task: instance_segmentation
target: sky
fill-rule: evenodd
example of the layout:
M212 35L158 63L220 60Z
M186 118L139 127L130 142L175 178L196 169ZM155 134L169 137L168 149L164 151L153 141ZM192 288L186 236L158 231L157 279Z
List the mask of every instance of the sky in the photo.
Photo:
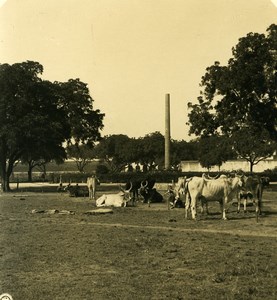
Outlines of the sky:
M232 55L231 49L238 43L238 39L245 36L250 32L265 33L267 28L277 21L277 0L62 0L0 0L0 63L14 64L28 60L40 62L44 66L43 79L64 82L72 78L78 78L87 84L94 102L93 107L105 113L103 135L122 134L137 138L158 131L165 134L165 94L170 93L170 110L171 138L177 140L190 140L194 137L189 135L187 102L196 103L200 92L199 85L207 67L218 61L225 66Z

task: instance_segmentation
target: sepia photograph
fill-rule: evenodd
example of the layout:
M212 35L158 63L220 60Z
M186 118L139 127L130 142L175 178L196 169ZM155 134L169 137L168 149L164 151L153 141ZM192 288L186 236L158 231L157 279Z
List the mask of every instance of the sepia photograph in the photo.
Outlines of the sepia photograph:
M203 300L277 300L277 0L0 0L0 300Z

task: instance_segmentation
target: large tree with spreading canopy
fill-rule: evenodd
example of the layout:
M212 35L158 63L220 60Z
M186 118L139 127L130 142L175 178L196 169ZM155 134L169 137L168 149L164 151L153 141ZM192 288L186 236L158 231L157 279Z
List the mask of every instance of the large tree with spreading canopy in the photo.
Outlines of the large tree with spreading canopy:
M100 131L103 126L102 122L104 115L98 110L93 110L92 101L87 86L78 79L72 79L65 83L53 82L42 80L40 76L43 72L43 66L37 62L29 61L18 63L12 65L6 64L0 64L0 174L2 183L2 187L4 191L10 190L9 183L9 179L14 167L19 160L21 160L29 164L29 168L32 168L36 161L48 161L52 159L63 160L66 156L64 147L64 143L83 143L92 144L100 138Z
M238 43L232 50L233 57L229 59L227 66L221 66L219 62L215 62L212 66L208 67L205 74L202 78L201 84L202 90L197 104L189 103L189 117L190 133L199 136L205 137L218 135L224 135L233 140L235 145L239 145L240 131L250 130L252 136L249 135L249 142L244 144L245 148L234 147L238 154L246 159L250 157L256 157L256 161L272 155L276 148L277 134L277 25L273 24L267 30L267 34L249 33L244 37L240 38ZM267 151L263 148L260 153L260 148L254 148L252 143L253 139L253 134L257 134L256 140L267 146ZM244 139L248 137L244 135Z

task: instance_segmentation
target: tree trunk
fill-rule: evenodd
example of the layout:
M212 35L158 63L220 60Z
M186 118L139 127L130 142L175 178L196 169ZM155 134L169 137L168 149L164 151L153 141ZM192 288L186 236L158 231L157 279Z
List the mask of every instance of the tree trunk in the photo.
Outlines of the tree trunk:
M253 169L254 163L252 162L250 162L250 173L252 174L253 173Z
M32 162L28 162L28 182L32 182L33 180L33 175L32 177L33 173L33 169L34 167L32 163Z
M4 192L10 191L9 183L9 179L7 175L6 164L6 162L2 161L1 166L1 178L2 176L1 180L2 190Z
M29 168L28 171L28 182L32 182L32 168Z
M5 191L10 192L11 191L10 186L10 175L9 177L7 173L6 175L5 190Z
M10 188L9 175L8 177L6 170L4 173L3 171L2 178L2 188L3 192L9 192L11 189Z
M11 191L10 186L10 177L12 173L13 170L14 162L11 163L10 160L7 167L6 176L6 191L9 191L7 192Z

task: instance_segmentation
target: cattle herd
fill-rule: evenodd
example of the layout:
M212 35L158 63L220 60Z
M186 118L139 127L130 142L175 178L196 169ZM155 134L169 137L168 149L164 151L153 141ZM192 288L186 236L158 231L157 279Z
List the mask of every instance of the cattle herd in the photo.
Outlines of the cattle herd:
M246 212L246 203L251 200L255 206L256 218L261 214L263 190L265 186L269 185L269 177L250 176L234 174L222 175L214 177L204 174L200 177L195 176L190 178L184 177L179 177L177 182L169 185L167 191L164 196L156 190L155 185L156 181L152 178L146 178L142 180L131 180L126 183L124 187L120 186L120 192L112 194L104 194L96 199L96 193L97 185L100 184L99 179L95 176L87 177L87 190L80 189L78 185L73 186L70 184L64 189L69 192L70 196L85 196L95 201L97 207L111 206L116 207L136 206L136 202L141 201L148 204L149 208L151 203L163 203L165 195L168 195L167 200L171 209L176 208L185 208L185 217L188 218L189 211L191 214L191 218L196 220L197 214L197 207L199 204L202 214L206 208L206 213L209 214L208 203L212 201L219 202L222 214L222 219L227 220L226 214L228 210L228 206L235 198L238 204L237 211L239 214L241 202L243 200L244 212Z
M222 215L222 219L227 220L226 214L227 208L229 203L236 199L238 203L238 207L237 212L240 213L240 208L241 200L244 200L244 212L246 212L246 204L247 200L252 200L255 206L256 218L258 221L258 216L261 214L263 190L265 186L269 186L269 178L267 177L250 176L234 174L226 175L222 175L212 178L203 174L202 177L193 177L189 178L183 177L179 178L177 184L174 184L174 188L172 189L175 199L172 204L174 208L176 201L180 199L181 195L185 194L185 214L187 219L189 208L191 211L192 220L196 218L196 206L199 202L201 209L201 213L203 213L205 206L207 214L209 213L208 208L208 203L212 201L216 201L220 204Z

